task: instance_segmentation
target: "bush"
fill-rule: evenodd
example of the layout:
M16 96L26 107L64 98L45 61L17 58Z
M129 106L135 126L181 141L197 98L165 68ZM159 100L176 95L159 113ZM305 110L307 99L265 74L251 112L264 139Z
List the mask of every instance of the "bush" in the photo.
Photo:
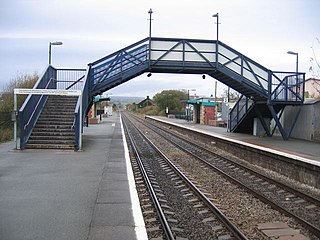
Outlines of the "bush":
M7 84L1 92L0 97L0 115L4 116L9 114L9 118L11 122L11 113L13 110L14 101L14 97L13 93L15 88L32 88L35 84L39 77L37 73L30 75L26 74L22 74L18 75ZM0 122L0 142L8 141L13 138L13 124L8 124L8 120L7 117L5 121ZM27 95L17 95L17 105L19 109L23 103Z

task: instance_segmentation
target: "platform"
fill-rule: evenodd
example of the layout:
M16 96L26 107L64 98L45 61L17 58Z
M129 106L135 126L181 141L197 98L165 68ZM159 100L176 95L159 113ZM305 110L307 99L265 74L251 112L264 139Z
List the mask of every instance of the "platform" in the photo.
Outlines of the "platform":
M122 137L122 130L120 122L120 118L118 115L105 119L101 123L84 128L83 143L83 152L52 150L14 150L14 142L0 144L0 239L11 240L23 239L28 240L44 239L49 240L76 240L125 239L147 239L146 232L136 192L126 145Z
M260 149L281 155L285 155L298 160L307 161L316 165L320 167L320 144L313 142L296 139L290 139L286 141L281 138L281 136L265 137L259 137L247 134L228 132L226 128L218 127L211 126L207 125L196 124L192 122L181 119L168 118L164 117L154 116L146 116L149 118L153 118L162 121L177 125L196 131L200 131L206 134L231 141L233 141L247 145L255 148Z

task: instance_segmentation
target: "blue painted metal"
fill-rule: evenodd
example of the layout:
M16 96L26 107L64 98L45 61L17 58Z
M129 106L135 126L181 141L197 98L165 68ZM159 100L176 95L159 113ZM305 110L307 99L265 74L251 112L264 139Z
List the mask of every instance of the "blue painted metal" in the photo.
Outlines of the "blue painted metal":
M72 85L71 89L81 89L83 84L81 76L87 71L84 69L57 69L49 65L45 71L40 77L34 87L36 89L65 89ZM47 100L48 96L44 95L29 95L26 99L19 111L20 140L20 148L24 149L34 127L36 123ZM78 84L74 84L75 81Z
M297 75L290 73L273 72L264 67L242 54L223 43L219 41L218 64L218 69L216 66L216 41L208 40L186 39L156 38L146 38L119 51L101 59L91 64L90 81L92 85L92 96L96 95L143 73L147 71L154 72L179 73L191 73L208 74L226 84L241 93L255 100L284 101L289 101L282 99L278 93L290 88L279 75L287 74L286 79L291 81ZM303 99L302 92L298 94L293 91L293 95L296 96L296 100ZM296 84L300 84L305 75L299 72L298 80Z
M244 119L254 111L253 105L255 107L256 114L261 120L263 117L259 110L261 103L268 106L269 110L267 115L275 116L280 109L278 106L287 104L296 105L303 104L304 98L304 87L305 73L278 72L274 72L266 68L225 44L219 41L192 39L162 38L153 38L149 37L91 64L90 80L92 87L91 98L96 95L101 93L125 82L147 71L151 72L180 73L190 73L207 74L222 82L246 96L245 98L241 98L234 108L230 113L229 126L229 131L236 131L238 127ZM265 125L268 136L270 133ZM282 136L286 139L286 133ZM258 101L260 105L255 106ZM278 124L281 121L276 121L279 128Z
M267 105L269 110L268 114L275 118L281 106L288 104L293 105L303 104L304 98L304 87L305 73L274 72L266 68L225 44L220 41L193 39L163 38L153 38L149 37L135 43L112 54L102 58L88 65L87 71L84 76L84 70L80 70L71 80L68 74L53 77L54 79L61 78L56 84L60 85L64 83L64 87L68 89L82 89L82 111L83 115L79 117L79 110L80 104L79 100L75 112L75 121L74 126L76 133L76 144L78 144L79 132L79 118L84 118L90 107L95 96L123 83L145 72L207 74L222 82L245 96L241 98L230 113L229 126L229 131L235 131L246 117L252 114L253 106L259 103L258 107ZM58 71L51 67L46 74L50 76L51 72ZM35 121L35 119L30 126L31 130ZM28 138L24 136L23 142ZM68 71L66 68L60 71ZM33 99L31 104L35 104ZM281 121L276 121L278 125ZM285 139L286 134L282 135Z
M230 112L229 114L228 125L228 130L232 132L236 130L237 128L241 123L249 112L253 109L254 105L254 101L248 97L242 95L233 108Z
M26 144L40 114L47 100L47 96L41 95L29 95L22 106L19 111L19 115L20 137L20 149L24 149ZM45 71L41 76L33 88L38 89L52 89L56 88L56 82L52 80L56 78L56 70L50 64Z
M81 122L84 123L84 120L86 115L89 110L92 103L92 100L90 92L91 91L90 87L91 87L89 79L89 75L91 68L90 64L86 71L86 73L83 79L84 79L82 86L82 104L80 104L80 98L78 98L78 101L75 110L75 118L74 122L75 138L75 147L77 151L79 148L80 130L80 128L82 133L83 131L83 124L80 127L80 119L82 118ZM82 105L82 116L80 116L80 105Z

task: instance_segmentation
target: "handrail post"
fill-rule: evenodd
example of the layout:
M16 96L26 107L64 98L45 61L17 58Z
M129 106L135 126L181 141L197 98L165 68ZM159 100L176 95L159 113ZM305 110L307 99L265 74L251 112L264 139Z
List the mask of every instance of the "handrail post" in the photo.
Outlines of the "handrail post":
M81 152L82 148L82 92L80 96L79 95L80 99L80 103L79 116L79 149Z
M15 149L19 149L17 147L17 96L15 92L14 94L14 109L12 118L14 121L14 135Z

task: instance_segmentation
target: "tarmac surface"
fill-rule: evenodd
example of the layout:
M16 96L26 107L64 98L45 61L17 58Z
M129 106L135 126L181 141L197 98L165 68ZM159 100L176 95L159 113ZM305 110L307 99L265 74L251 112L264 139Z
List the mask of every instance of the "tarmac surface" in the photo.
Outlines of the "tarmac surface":
M125 142L123 140L120 119L118 115L105 119L102 123L84 128L83 141L83 151L78 152L58 150L14 150L14 142L0 144L0 240L35 240L39 239L54 240L73 240L128 239L147 239L143 220L136 192Z

